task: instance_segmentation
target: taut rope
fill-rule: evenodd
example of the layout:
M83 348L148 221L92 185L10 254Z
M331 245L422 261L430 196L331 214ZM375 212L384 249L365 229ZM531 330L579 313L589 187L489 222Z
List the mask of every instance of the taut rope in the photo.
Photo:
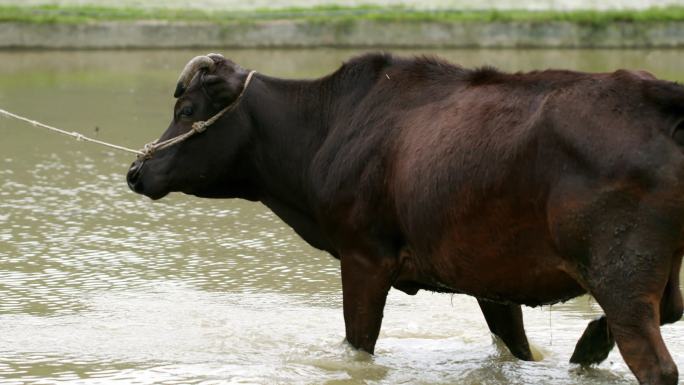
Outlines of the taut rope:
M145 152L129 148L109 143L99 140L91 138L77 132L71 132L47 125L34 120L29 119L25 117L17 115L6 110L0 109L0 114L25 122L37 127L45 128L51 131L73 137L78 140L99 144L107 147L136 154L139 156L143 156Z
M148 159L153 155L155 151L169 147L179 143L198 133L204 132L207 128L213 124L223 115L234 108L241 99L247 88L253 76L256 71L250 71L246 79L242 89L236 100L224 108L206 121L197 121L192 124L192 128L187 132L178 136L159 142L156 141L146 144L142 150L137 150L91 138L77 132L71 132L51 126L42 123L10 112L0 108L0 114L9 117L25 122L34 126L44 128L54 132L73 137L77 140L89 142L115 149L135 154L140 158Z

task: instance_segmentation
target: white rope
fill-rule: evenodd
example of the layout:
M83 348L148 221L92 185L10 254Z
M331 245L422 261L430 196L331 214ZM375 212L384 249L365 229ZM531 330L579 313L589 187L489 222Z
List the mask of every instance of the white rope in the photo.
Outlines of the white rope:
M117 145L91 138L77 132L71 132L41 123L37 121L12 113L0 108L0 114L9 117L28 123L34 126L44 128L54 132L73 137L79 141L84 141L99 144L111 148L135 154L143 158L149 158L153 155L155 151L169 147L179 143L187 139L195 134L203 132L220 118L224 114L234 108L241 99L247 88L253 76L256 71L250 71L248 75L241 91L236 100L231 103L209 119L205 121L197 121L192 124L192 129L185 133L161 142L156 141L146 144L142 150L137 150Z
M71 132L51 126L27 118L10 112L0 108L0 114L12 118L28 123L34 126L44 128L54 132L73 137L79 141L91 142L115 149L132 153L141 156L145 154L141 151L132 149L91 138L77 132Z

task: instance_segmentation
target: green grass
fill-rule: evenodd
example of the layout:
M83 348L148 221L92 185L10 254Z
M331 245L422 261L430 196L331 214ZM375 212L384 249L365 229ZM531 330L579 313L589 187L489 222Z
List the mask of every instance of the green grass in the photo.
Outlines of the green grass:
M522 10L500 11L469 11L447 10L434 11L416 10L399 7L360 6L356 7L332 6L323 6L307 8L263 9L241 12L219 11L204 12L200 10L120 8L92 6L45 6L0 6L0 22L51 23L83 23L103 21L126 21L147 20L180 21L190 22L195 21L220 23L241 22L249 22L263 20L298 20L318 22L347 22L359 20L368 20L388 22L406 21L457 22L526 22L541 23L555 21L564 21L582 24L602 25L614 22L643 22L684 21L684 7L654 8L642 11L599 11L583 10L566 12L554 11L526 11Z

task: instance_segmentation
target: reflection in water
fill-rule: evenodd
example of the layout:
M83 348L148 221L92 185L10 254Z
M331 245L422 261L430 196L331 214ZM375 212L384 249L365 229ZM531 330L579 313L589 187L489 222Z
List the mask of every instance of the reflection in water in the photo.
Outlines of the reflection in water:
M468 297L421 293L413 298L393 291L389 298L382 332L374 358L351 350L344 344L338 261L309 247L263 206L242 201L202 200L176 194L155 203L129 192L123 178L131 157L54 135L8 120L0 120L0 255L0 383L162 383L489 384L625 384L635 382L616 351L599 368L581 369L566 363L576 341L589 320L601 313L599 307L587 297L540 309L526 309L527 331L542 361L524 363L513 358L499 342L492 341L475 301ZM168 123L173 100L171 95L177 73L196 51L108 52L0 52L0 107L50 123L133 147L157 137ZM468 66L491 64L510 70L557 67L604 71L620 67L642 68L676 81L680 51L460 51L431 51ZM245 50L225 53L240 64L274 76L309 77L325 74L355 52L342 50L264 51ZM684 365L684 330L680 324L663 328L671 352L680 366Z

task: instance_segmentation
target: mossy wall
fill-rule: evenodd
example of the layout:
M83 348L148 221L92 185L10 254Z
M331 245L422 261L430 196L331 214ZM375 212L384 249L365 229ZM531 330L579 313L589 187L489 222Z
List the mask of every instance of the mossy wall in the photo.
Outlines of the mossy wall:
M516 47L573 48L588 47L607 48L684 47L684 21L651 21L647 22L619 21L608 23L580 23L568 21L549 21L545 22L507 21L477 22L354 20L298 20L234 21L223 23L188 22L156 20L116 21L102 21L82 23L41 23L7 22L0 23L0 48L152 48L175 47L307 47L326 46L349 47L471 47L506 48Z

